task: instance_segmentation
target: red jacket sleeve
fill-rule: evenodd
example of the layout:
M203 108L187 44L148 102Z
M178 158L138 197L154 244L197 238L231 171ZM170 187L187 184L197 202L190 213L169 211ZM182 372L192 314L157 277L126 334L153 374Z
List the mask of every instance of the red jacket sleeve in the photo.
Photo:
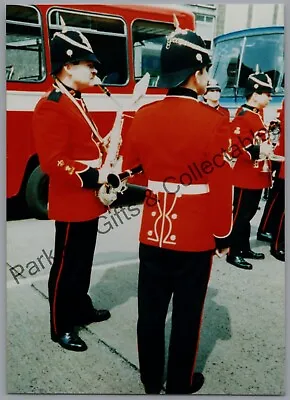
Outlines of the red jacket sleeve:
M82 187L91 189L98 188L98 171L80 162L75 161L68 156L70 143L69 137L70 135L69 126L66 121L66 116L61 110L58 103L45 101L36 108L33 117L33 130L35 145L39 158L41 169L51 177L55 176L62 181L78 187Z
M232 212L233 194L232 173L232 169L224 153L230 146L230 131L229 124L225 116L217 126L209 145L208 156L210 160L213 160L213 169L211 174L209 174L209 181L211 201L211 210L209 210L209 217L212 219L214 228L214 236L220 239L229 237L232 229ZM228 245L224 245L223 247L228 247Z

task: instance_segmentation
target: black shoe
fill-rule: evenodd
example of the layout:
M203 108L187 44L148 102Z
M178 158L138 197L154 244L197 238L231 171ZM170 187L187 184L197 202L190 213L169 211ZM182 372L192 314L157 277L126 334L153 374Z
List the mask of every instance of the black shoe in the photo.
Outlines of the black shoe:
M258 232L257 235L257 240L262 241L268 242L272 242L272 237L271 233L267 232L261 233L263 232Z
M277 250L272 247L270 251L270 254L278 260L284 262L285 262L285 250L281 249L277 249Z
M64 333L60 336L57 336L54 334L51 335L51 339L55 342L59 343L62 347L68 350L79 352L85 351L88 348L86 344L78 335L78 334L73 331L72 331Z
M244 258L240 256L235 256L229 255L226 257L226 261L231 264L239 268L246 269L246 270L250 270L253 268L252 264L248 263Z
M245 251L241 251L241 256L244 258L252 259L256 260L260 260L265 258L265 255L262 253L258 253L251 250L247 250Z
M205 379L202 373L198 372L196 373L194 373L192 383L189 389L183 390L171 390L170 388L166 388L166 394L190 394L195 393L201 389L204 383Z
M189 394L190 393L194 393L200 390L202 387L204 383L205 379L202 373L196 372L198 373L194 373L193 378L193 380Z
M144 385L144 389L146 394L160 394L161 390L161 388L153 385L152 386L150 385Z
M86 314L82 317L81 317L79 321L77 321L77 325L87 325L91 323L97 322L101 322L106 320L110 318L111 316L109 310L98 310L94 309L93 311L88 314Z

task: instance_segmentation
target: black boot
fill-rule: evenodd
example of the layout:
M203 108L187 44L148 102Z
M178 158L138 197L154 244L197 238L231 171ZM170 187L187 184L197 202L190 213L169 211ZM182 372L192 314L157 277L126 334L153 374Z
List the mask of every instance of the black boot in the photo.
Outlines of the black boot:
M87 346L85 342L80 338L76 332L72 331L64 333L63 333L59 335L51 334L51 339L59 344L64 348L68 350L79 352L81 352L87 350Z
M105 310L99 309L101 310L94 309L87 313L77 319L76 324L77 325L87 325L96 322L101 322L106 320L110 318L111 316L109 310Z
M226 260L229 263L239 268L243 269L250 270L253 268L252 264L249 263L241 256L227 255Z
M256 260L260 260L265 258L265 255L263 253L259 253L255 252L250 249L249 250L245 250L241 251L241 256L244 258L252 259Z
M144 389L146 394L160 394L161 390L162 389L158 386L150 385L144 385Z
M271 233L267 232L257 232L257 240L262 241L268 242L272 242L272 237Z
M275 249L274 246L271 246L270 254L278 260L284 262L285 262L285 250L281 248L279 249Z
M200 390L203 385L205 380L203 374L199 372L195 372L197 373L194 373L192 383L190 387L188 388L178 389L176 386L175 388L168 386L170 387L166 387L166 394L190 394L195 393Z
M202 373L196 372L198 373L194 373L193 378L193 379L189 394L194 393L200 390L202 387L204 383L205 379Z

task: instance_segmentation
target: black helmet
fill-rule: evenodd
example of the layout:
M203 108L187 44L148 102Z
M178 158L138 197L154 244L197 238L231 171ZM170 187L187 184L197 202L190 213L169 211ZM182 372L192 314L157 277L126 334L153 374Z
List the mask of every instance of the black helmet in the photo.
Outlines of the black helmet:
M158 87L162 87L169 88L178 86L187 79L190 75L206 66L210 67L211 63L209 55L210 53L201 37L191 30L185 29L185 30L178 28L167 37L161 51L161 61L160 59L161 74L157 84Z
M272 93L273 90L272 81L268 75L264 73L260 72L258 73L254 73L250 75L249 75L245 88L245 96L247 97L254 93L262 94L263 93Z
M206 89L206 93L204 94L206 94L208 90L216 90L221 91L221 88L218 82L214 79L210 79L207 83Z
M51 41L50 49L51 55L51 74L55 74L66 64L71 62L84 61L92 61L96 66L100 63L95 55L91 46L88 40L81 32L74 30L63 30L65 31L55 33Z

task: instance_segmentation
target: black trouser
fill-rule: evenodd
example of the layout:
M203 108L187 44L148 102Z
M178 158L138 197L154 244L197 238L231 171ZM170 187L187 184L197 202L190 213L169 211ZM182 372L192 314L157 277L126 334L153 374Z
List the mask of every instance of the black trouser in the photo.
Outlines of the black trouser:
M268 232L275 234L275 237L278 236L277 230L281 220L282 214L285 208L285 190L284 179L278 178L275 177L274 181L273 186L270 191L268 199L265 205L264 211L261 220L258 231L263 233Z
M141 380L146 387L162 389L165 359L165 342L164 333L166 317L170 300L173 294L172 323L169 351L166 392L179 394L188 393L192 380L197 352L203 307L211 269L213 251L195 252L183 252L164 249L146 245L141 243L139 250L140 261L138 291L138 321L137 326L138 348Z
M231 235L231 240L232 244L230 250L230 255L235 256L239 255L241 251L246 251L250 250L250 239L251 227L250 222L257 212L262 193L262 189L243 189L236 187L234 189L234 200L233 207L234 205L233 216L233 227Z
M272 245L275 250L282 249L284 250L285 244L285 180L280 178L276 178L274 184L273 189L275 189L275 195L272 202L271 215L273 222L272 221L271 231L273 239Z
M48 283L50 310L51 332L56 335L60 335L71 330L78 322L92 311L93 307L92 302L88 294L89 287L98 226L98 218L93 220L82 222L55 222L56 233L55 234L55 240L54 261L51 269Z

